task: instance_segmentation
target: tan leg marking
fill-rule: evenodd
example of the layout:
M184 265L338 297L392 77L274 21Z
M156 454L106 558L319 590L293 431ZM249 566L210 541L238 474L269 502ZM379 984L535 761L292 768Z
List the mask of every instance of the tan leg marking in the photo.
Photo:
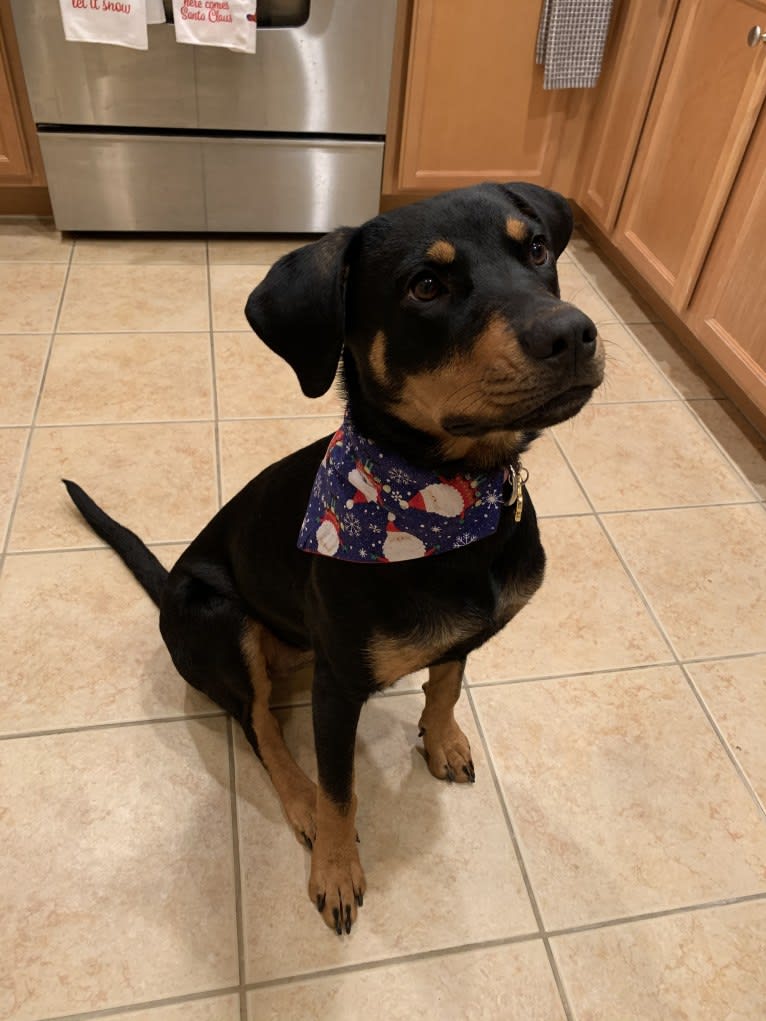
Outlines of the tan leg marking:
M349 809L344 813L319 787L317 798L317 839L313 850L309 883L309 896L320 912L327 925L340 935L344 928L348 934L357 917L357 908L362 906L367 881L359 859L355 823L357 799L353 794Z
M300 841L311 847L316 837L316 787L295 762L284 741L279 722L269 708L271 685L267 652L276 650L280 645L259 622L250 621L246 624L241 641L241 649L248 667L254 696L251 712L251 720L256 736L262 761L268 772L288 820Z
M457 616L445 621L442 627L431 629L430 633L414 633L409 636L392 636L379 633L373 636L367 649L367 657L377 684L381 687L388 687L404 676L424 667L445 654L447 650L474 635L483 623L467 614L462 618Z
M526 225L519 219L512 217L508 217L506 221L506 231L509 237L520 243L525 241L528 236L528 230Z
M444 239L440 239L432 243L426 252L426 256L433 261L441 264L448 265L452 263L456 257L456 251L454 245Z
M383 635L372 637L367 653L376 683L381 687L389 687L402 677L419 669L433 657L422 642L412 642Z
M449 662L429 669L429 680L422 686L426 696L426 702L419 724L424 743L426 759L430 771L436 778L459 782L476 782L469 741L454 719L454 707L460 695L463 672L462 664L458 662Z

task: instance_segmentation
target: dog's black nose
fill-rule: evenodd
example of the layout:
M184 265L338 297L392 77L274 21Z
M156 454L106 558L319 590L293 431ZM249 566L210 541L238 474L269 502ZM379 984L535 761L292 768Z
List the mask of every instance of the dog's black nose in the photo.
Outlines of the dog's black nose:
M541 314L525 329L519 339L522 346L530 356L538 360L558 359L563 362L572 359L578 362L591 358L596 350L597 329L593 322L584 314L572 306L563 305L552 315Z

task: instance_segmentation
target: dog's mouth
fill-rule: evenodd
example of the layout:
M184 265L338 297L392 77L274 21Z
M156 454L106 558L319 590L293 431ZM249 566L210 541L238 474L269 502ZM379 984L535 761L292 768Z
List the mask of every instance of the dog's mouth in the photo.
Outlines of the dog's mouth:
M511 431L523 429L540 429L552 426L571 418L581 410L592 396L595 386L591 384L580 384L569 388L518 416L508 419L449 416L442 421L442 426L450 435L458 437L477 437L492 431Z
M576 415L585 405L592 395L595 387L591 385L577 385L552 398L530 411L515 419L509 428L544 428L560 423Z

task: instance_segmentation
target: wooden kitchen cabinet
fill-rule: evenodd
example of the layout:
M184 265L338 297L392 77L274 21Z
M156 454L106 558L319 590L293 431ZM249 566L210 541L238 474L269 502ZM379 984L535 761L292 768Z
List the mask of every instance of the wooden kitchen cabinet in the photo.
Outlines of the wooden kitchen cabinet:
M8 0L0 0L0 214L50 214L50 208L41 153L27 95L10 7Z
M647 111L679 0L617 0L597 90L597 97L587 130L582 156L577 195L580 206L604 231L611 231L615 224Z
M12 77L4 39L0 36L0 182L9 179L28 178L31 172L31 166L27 151L21 117L12 84Z
M673 309L680 313L686 308L766 94L766 46L747 47L747 33L756 23L766 24L766 0L681 0L623 201L614 241L636 270Z
M762 305L762 297L766 267L763 254L766 243L766 107L764 107L704 266L689 312L689 324L700 341L766 416L766 322Z
M535 46L541 6L540 0L485 0L477 6L451 0L413 0L396 188L401 191L434 192L484 181L520 179L546 184L551 184L569 93L542 90L543 70L535 65Z

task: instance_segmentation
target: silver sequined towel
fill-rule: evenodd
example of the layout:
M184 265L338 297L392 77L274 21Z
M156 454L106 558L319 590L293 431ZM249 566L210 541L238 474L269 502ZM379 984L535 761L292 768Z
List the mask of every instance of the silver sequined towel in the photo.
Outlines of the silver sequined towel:
M536 45L536 63L544 65L544 89L552 89L593 87L598 80L614 0L544 0Z

